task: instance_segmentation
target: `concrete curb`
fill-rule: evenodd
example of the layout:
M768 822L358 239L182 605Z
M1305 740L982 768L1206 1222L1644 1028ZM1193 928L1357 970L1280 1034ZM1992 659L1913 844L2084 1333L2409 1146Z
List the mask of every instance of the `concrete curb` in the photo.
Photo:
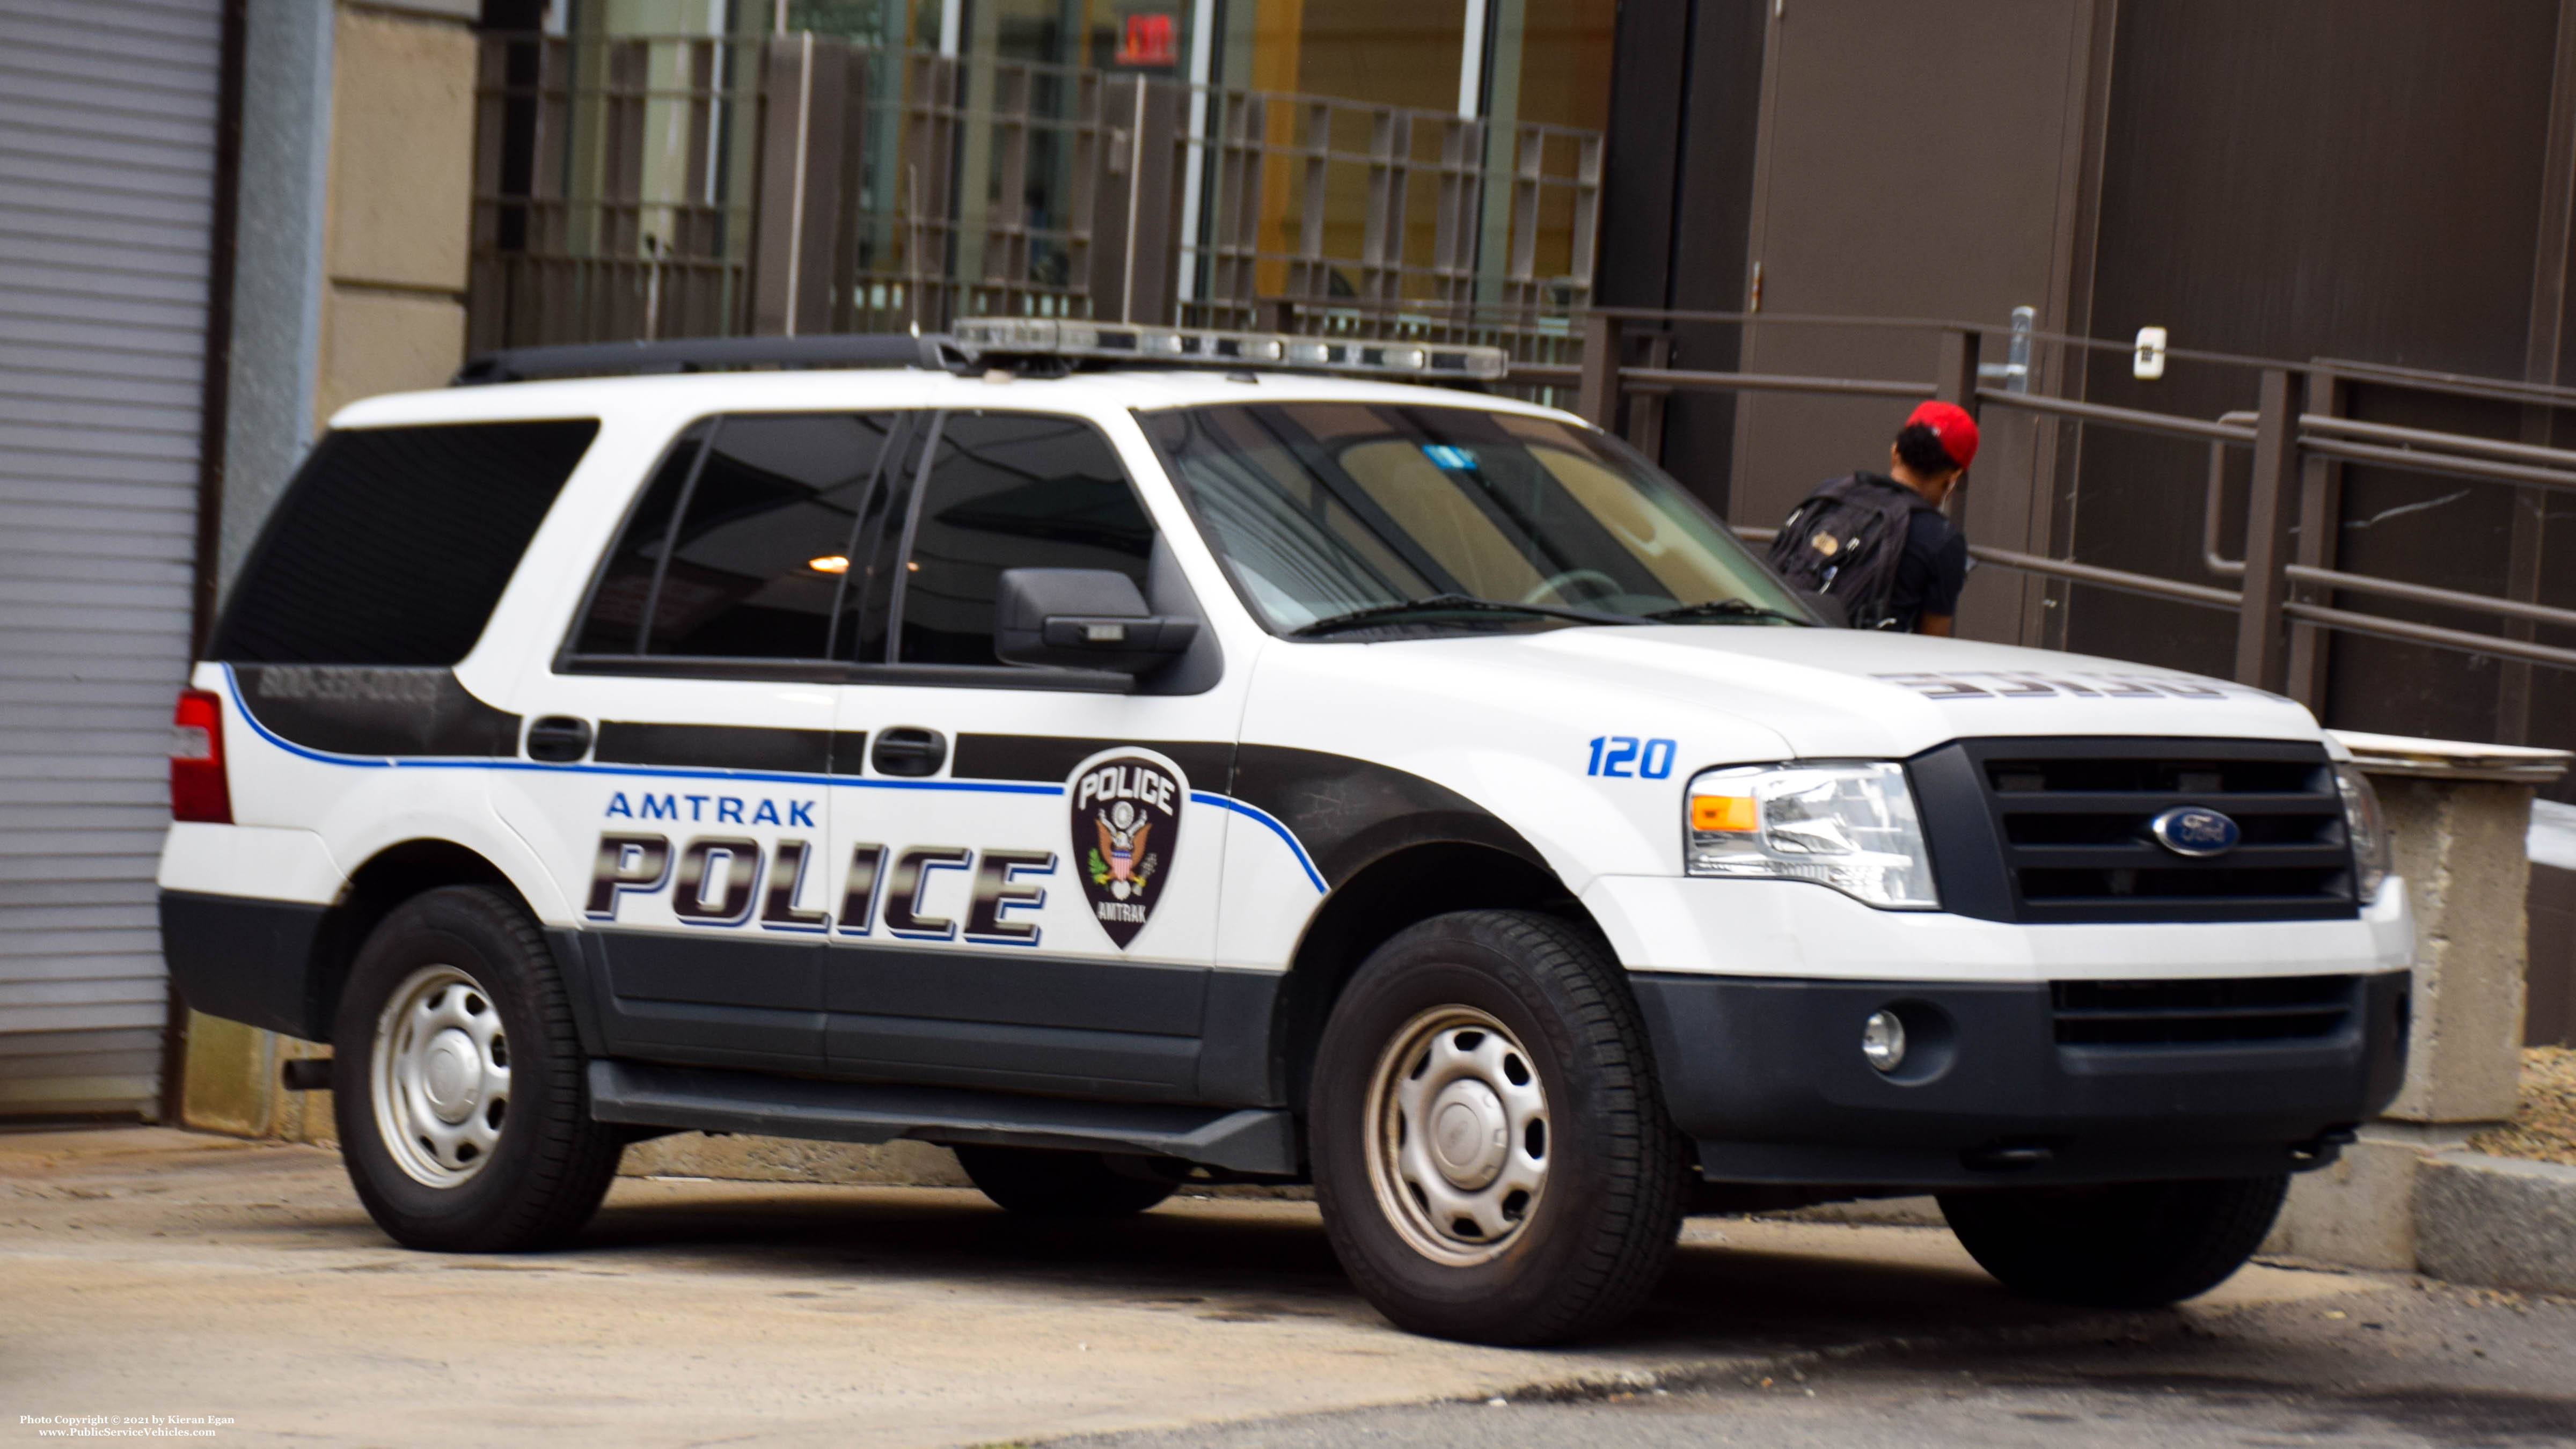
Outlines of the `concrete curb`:
M2430 1276L2464 1284L2576 1295L2576 1168L2465 1152L2444 1152L2424 1158L2414 1183L2415 1248L2419 1270Z

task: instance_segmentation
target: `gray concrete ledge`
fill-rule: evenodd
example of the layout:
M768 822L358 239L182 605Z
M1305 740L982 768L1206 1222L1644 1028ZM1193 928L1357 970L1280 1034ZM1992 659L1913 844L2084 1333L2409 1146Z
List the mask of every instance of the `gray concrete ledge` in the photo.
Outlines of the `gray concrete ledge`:
M2427 1275L2464 1284L2558 1293L2576 1293L2576 1168L2462 1152L2444 1152L2425 1157L2417 1171L2414 1189L2415 1245L2419 1270Z

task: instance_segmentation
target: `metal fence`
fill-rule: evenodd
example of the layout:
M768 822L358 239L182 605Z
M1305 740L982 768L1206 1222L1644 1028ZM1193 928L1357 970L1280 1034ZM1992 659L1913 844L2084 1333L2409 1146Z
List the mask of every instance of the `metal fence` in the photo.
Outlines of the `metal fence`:
M474 348L678 336L934 329L967 314L1096 317L1243 328L1287 316L1306 329L1530 340L1525 356L1560 350L1571 312L1588 302L1601 200L1602 136L1528 124L1497 138L1483 121L1437 112L1171 82L1077 67L902 51L799 32L746 38L483 36L470 335Z
M2576 408L2576 390L2323 359L2298 367L2257 359L2193 353L2195 360L2243 367L2256 375L2258 407L2212 419L2157 413L1986 385L1979 361L1986 335L2006 330L1959 322L1928 324L1940 337L1936 376L1927 380L1764 375L1625 364L1624 357L1641 352L1651 360L1674 324L1927 325L1882 319L1596 309L1582 318L1579 360L1574 366L1516 366L1514 380L1572 382L1577 411L1654 452L1662 398L1681 391L1818 393L1903 399L1941 398L1967 407L2015 410L2078 424L2205 442L2212 452L2204 499L2203 564L2232 589L1987 546L1971 546L1978 561L2006 570L2231 612L2236 616L2235 678L2323 710L2331 632L2365 635L2488 657L2508 666L2576 670L2576 649L2538 642L2539 627L2576 631L2576 611L2535 603L2536 570L2517 571L2504 597L2434 587L2340 569L2335 556L2342 464L2364 464L2536 490L2576 493L2576 451L2340 417L2345 383L2360 381L2551 410ZM2228 449L2251 451L2251 478L2243 516L2244 558L2224 558L2224 466ZM2337 599L2342 593L2450 610L2498 621L2493 634L2365 612ZM2128 351L2131 344L2077 337L2040 335L2038 341L2080 349ZM1745 527L1737 532L1767 542L1774 530Z

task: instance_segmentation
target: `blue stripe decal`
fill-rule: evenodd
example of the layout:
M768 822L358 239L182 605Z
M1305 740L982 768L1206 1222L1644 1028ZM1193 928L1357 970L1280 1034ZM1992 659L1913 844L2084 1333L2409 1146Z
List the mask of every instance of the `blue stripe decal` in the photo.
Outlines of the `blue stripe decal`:
M1213 792L1193 790L1191 798L1193 802L1213 805L1245 816L1268 828L1287 846L1316 890L1321 894L1328 889L1302 845L1284 824L1266 812L1246 802Z
M496 757L418 759L343 755L314 750L283 739L259 722L242 699L233 667L225 664L225 680L239 717L269 744L292 755L324 764L358 768L419 769L473 769L601 776L745 781L812 786L1016 795L1062 798L1067 787L1047 784L884 779L852 776L688 768L545 763ZM1244 815L1271 830L1289 849L1305 875L1320 894L1328 888L1300 842L1284 824L1260 808L1217 792L1192 790L1191 800Z

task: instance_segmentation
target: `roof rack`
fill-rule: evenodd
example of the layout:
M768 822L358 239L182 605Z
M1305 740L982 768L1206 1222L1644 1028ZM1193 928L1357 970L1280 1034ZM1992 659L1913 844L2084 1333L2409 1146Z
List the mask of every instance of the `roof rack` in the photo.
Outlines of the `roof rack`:
M526 347L483 354L470 360L451 381L457 387L542 379L758 369L914 368L963 372L998 367L1064 372L1087 367L1267 369L1361 375L1424 382L1472 385L1505 377L1509 358L1497 347L1373 340L1353 340L1049 319L988 317L957 319L951 335L857 334L798 337L727 337Z
M946 338L894 333L783 337L725 337L524 347L483 354L469 360L450 382L456 387L556 378L685 373L732 369L787 369L916 368L947 370L958 365Z
M1451 382L1500 380L1508 372L1508 356L1498 347L1377 340L1356 340L1043 318L979 317L956 320L951 343L970 363L987 358L1041 357L1129 366L1261 367Z

